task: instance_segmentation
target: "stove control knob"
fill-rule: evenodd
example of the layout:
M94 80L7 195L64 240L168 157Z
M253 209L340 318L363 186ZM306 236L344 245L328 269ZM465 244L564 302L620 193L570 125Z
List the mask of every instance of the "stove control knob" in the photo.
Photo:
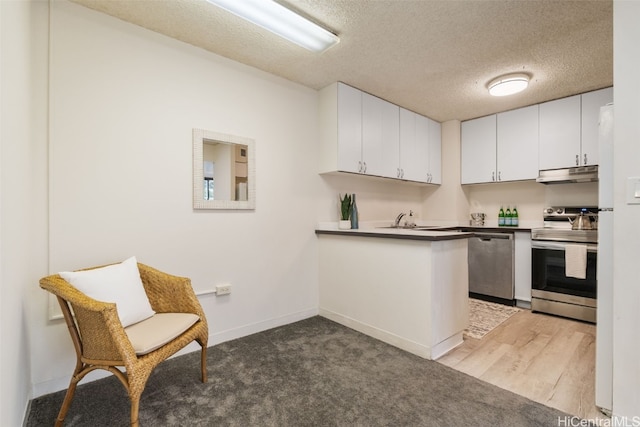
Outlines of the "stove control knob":
M563 214L563 210L562 208L558 208L556 211L557 214L559 215Z
M548 214L552 214L553 212L553 208L550 207L546 209L546 213Z

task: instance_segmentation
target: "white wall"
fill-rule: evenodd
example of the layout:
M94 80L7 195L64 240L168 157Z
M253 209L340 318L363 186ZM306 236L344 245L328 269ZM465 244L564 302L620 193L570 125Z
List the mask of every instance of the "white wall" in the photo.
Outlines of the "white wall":
M46 273L46 130L47 4L42 2L2 1L0 5L0 77L0 161L0 347L0 426L21 426L29 396L31 368L29 337L31 298L38 290L38 278Z
M640 2L614 1L614 178L614 301L613 372L614 376L613 389L613 413L637 424L640 419L640 364L637 359L640 352L640 337L638 330L640 323L640 275L638 271L638 260L640 253L640 205L627 205L625 201L626 178L640 176L640 84L637 77L640 73L640 58L638 54L638 41L640 41Z
M49 210L49 273L115 262L135 254L140 261L172 273L190 277L196 291L205 291L221 283L232 283L234 292L226 297L204 296L200 298L210 323L210 345L317 314L318 305L317 262L315 227L317 222L338 220L338 193L356 192L362 221L392 218L401 210L420 210L420 187L376 180L362 180L347 176L321 176L317 175L318 113L317 92L63 0L51 3L51 28ZM192 206L191 128L199 128L251 138L256 141L257 207L253 212L193 211ZM63 324L47 319L47 295L39 290L29 300L33 367L32 378L34 396L65 388L75 359Z
M224 297L206 296L201 298L210 326L210 344L314 315L318 306L316 241L314 233L318 197L322 197L321 180L316 172L317 92L63 0L51 3L50 252L49 272L54 272L119 261L135 254L140 261L171 273L190 277L197 292L213 288L215 284L232 283L232 294ZM193 211L192 206L192 127L251 138L256 141L257 203L256 211ZM32 344L34 396L66 387L74 362L71 345L61 321L47 322L45 293L41 291L29 302L39 308L32 313Z
M460 185L460 121L452 120L442 124L441 138L442 142L441 156L442 166L442 181L440 186L434 187L427 187L423 189L423 217L428 220L449 221L463 221L468 220L469 202L465 193Z
M19 425L31 380L34 396L66 387L74 361L66 331L60 323L47 321L47 295L37 287L37 279L50 272L121 260L130 255L172 273L190 276L198 291L226 281L235 285L231 296L201 298L210 321L212 344L314 314L318 305L316 240L313 231L318 221L338 221L338 193L356 192L362 221L389 219L410 208L426 219L466 219L475 199L488 212L502 198L500 188L444 191L459 174L457 122L443 123L443 186L427 188L345 176L317 176L317 96L316 92L65 1L52 2L50 142L46 121L47 89L46 2L0 2L2 55L2 72L0 255L2 341L2 425ZM257 146L257 210L248 212L194 212L191 208L191 129L196 127L254 138ZM616 197L616 311L614 413L635 416L640 405L637 327L638 275L632 270L638 254L637 208L622 205ZM616 2L616 180L619 192L622 176L640 175L638 160L638 89L632 78L639 73L632 44L640 37L634 23L640 16L637 3ZM541 209L549 198L534 192L534 199ZM451 163L457 172L446 171Z

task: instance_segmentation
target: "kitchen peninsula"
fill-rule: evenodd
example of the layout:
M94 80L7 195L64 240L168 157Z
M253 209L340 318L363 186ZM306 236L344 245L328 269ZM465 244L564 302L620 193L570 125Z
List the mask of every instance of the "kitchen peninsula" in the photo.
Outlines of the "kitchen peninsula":
M468 325L468 284L467 239L473 234L458 231L414 230L386 228L375 228L356 230L340 230L321 228L316 231L319 243L319 263L320 315L356 330L427 359L435 359L463 342L462 333Z

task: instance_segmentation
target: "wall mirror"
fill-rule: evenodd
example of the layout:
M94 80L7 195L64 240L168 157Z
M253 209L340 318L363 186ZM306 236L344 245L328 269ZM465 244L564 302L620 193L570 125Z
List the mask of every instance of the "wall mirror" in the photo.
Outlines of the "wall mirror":
M200 129L193 129L193 209L255 209L255 152L254 141L248 138L218 133Z

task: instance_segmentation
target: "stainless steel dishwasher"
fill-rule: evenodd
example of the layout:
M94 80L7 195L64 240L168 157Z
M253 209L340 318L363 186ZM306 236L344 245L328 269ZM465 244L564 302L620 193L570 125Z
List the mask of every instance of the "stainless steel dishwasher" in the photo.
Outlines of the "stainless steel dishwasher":
M473 237L468 239L468 252L469 292L471 296L512 305L514 304L514 252L515 246L513 233L483 233L474 233Z

